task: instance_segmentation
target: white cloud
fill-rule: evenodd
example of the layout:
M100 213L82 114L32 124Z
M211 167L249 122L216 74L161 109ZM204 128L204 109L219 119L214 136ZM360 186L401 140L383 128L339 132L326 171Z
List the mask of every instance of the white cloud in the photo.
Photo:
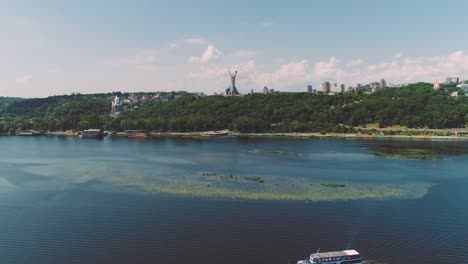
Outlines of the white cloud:
M221 51L212 45L210 44L204 52L200 57L190 57L188 60L189 63L205 63L210 61L215 60L219 58L221 54Z
M18 84L24 84L29 83L32 79L32 75L26 75L16 78L15 82Z
M394 57L394 58L399 59L403 57L403 53L401 52L399 52L395 54Z
M258 87L265 86L280 88L286 88L295 85L299 85L306 82L310 81L311 77L307 60L300 60L302 61L292 62L281 65L279 69L275 71L268 73L260 73L256 75L255 82Z
M251 58L256 56L256 52L248 50L237 50L230 55L234 57L245 58Z
M219 78L223 76L228 76L228 70L235 71L236 69L239 73L239 78L244 78L253 74L256 72L256 62L253 60L246 61L248 62L232 65L218 65L207 67L202 67L197 71L188 73L190 78L199 79L215 79Z
M315 65L314 79L319 82L327 80L330 81L344 82L353 85L357 83L365 83L379 80L381 77L393 83L408 83L422 81L430 82L437 79L441 80L448 76L458 76L465 79L468 71L468 54L460 50L451 53L447 55L437 56L430 56L410 57L396 56L391 60L375 64L367 64L361 63L352 65L349 63L343 67L335 57L331 57L328 61L317 62Z
M204 45L209 43L210 42L205 39L201 38L189 38L182 40L186 43L191 44Z
M314 74L317 78L326 79L341 78L345 73L345 72L337 66L341 62L335 58L337 57L332 56L328 61L320 61L316 63L315 64L314 70Z
M292 62L282 65L278 69L271 72L265 72L258 69L255 60L250 60L246 62L234 65L216 65L208 67L201 67L198 71L189 73L189 77L193 79L202 79L206 81L213 80L216 84L217 87L223 87L229 84L228 68L238 71L238 88L243 89L249 89L262 88L263 86L267 86L271 88L287 88L293 85L300 85L305 82L310 81L311 77L308 70L308 64L307 60Z
M351 60L347 65L348 66L355 66L360 65L364 62L363 61L362 59L353 59L355 60Z

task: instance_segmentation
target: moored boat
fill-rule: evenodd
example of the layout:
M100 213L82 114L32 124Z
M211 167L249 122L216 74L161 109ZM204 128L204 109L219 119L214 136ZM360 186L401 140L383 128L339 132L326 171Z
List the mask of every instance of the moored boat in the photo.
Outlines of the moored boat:
M64 136L69 136L71 137L78 136L78 132L77 132L73 130L68 130L64 132Z
M17 133L17 136L38 136L42 134L41 132L31 129L27 129L29 130L20 131L22 132Z
M86 130L83 130L81 133L80 137L83 138L90 138L103 139L104 135L104 131L101 129L90 129Z
M130 138L148 138L148 131L146 130L125 130L125 135Z
M201 135L204 136L216 137L217 136L223 136L228 135L228 131L205 131L207 132L202 132Z
M352 250L335 251L329 252L319 252L311 254L309 258L302 260L298 261L297 264L364 264L358 251L350 249Z

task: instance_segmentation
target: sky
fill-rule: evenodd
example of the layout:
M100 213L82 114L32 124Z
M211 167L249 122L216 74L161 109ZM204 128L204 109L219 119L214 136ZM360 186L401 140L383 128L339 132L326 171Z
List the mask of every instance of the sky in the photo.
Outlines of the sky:
M241 93L260 92L264 86L280 91L305 91L308 84L317 89L324 80L354 86L358 83L367 83L385 78L387 82L396 84L422 81L433 82L453 75L468 80L468 35L465 30L468 23L468 0L415 0L411 1L393 0L325 0L298 0L294 1L242 0L231 1L193 0L82 0L78 1L64 0L0 0L0 96L29 97L43 97L77 92L81 93L159 91L222 92L230 85L228 70L238 70L236 86Z

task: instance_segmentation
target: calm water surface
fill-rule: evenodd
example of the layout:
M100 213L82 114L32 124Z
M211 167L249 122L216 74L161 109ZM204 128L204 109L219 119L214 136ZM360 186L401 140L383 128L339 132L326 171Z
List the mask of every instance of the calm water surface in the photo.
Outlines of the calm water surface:
M143 141L107 138L101 141L54 137L22 138L0 136L0 263L201 263L206 264L293 263L319 248L323 251L353 248L361 252L365 259L379 263L468 263L468 142L394 141L382 140L368 141L337 139L288 140L223 138L217 139L164 139ZM297 191L322 191L320 197L310 196L307 200L293 194ZM244 178L255 176L264 179L264 183L252 182ZM322 183L342 184L346 187L323 187ZM294 195L287 200L277 199L281 195ZM202 176L206 172L216 172L218 176ZM268 194L264 198L255 196L259 191ZM230 180L219 177L234 175ZM371 194L373 198L363 198Z

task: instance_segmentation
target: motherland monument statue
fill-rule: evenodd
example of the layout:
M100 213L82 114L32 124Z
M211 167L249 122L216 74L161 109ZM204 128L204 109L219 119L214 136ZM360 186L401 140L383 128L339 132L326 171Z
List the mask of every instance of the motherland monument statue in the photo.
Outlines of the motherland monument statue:
M236 71L234 71L234 75L228 68L228 70L231 80L231 87L226 90L226 94L229 95L235 95L239 94L236 87L235 82L237 74L238 73L236 69Z

